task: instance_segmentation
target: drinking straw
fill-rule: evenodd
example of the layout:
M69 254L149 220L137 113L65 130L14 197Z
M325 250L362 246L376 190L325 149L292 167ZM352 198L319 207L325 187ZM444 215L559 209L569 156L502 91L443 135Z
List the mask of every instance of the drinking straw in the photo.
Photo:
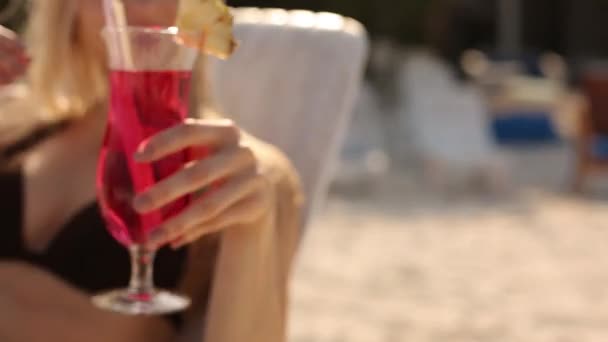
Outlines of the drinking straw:
M110 34L111 45L119 52L119 56L122 62L122 67L128 70L134 70L134 64L131 47L129 41L126 30L127 26L126 14L124 5L121 0L104 0L104 14L106 18L107 26L116 30L116 34Z

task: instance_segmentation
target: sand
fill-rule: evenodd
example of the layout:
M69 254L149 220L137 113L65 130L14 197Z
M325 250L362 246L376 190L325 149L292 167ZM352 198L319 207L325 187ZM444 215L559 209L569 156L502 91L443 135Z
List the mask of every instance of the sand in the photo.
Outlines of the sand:
M450 194L433 191L404 170L398 170L366 185L354 184L333 193L323 211L308 229L293 275L290 338L294 342L394 342L398 341L437 342L509 341L562 342L608 341L608 260L606 249L608 238L608 201L599 197L576 197L561 193L558 184L535 186L522 182L509 194L489 196L477 192ZM558 160L561 166L556 183L563 180L567 158L557 158L548 151L519 152L519 163L511 164L519 173L540 181L557 172L546 159Z

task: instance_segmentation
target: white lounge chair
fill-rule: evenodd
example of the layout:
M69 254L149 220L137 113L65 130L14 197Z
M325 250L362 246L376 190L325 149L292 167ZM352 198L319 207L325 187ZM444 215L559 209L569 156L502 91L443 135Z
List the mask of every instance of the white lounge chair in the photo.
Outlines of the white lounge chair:
M240 8L235 10L235 33L240 45L235 54L227 61L210 60L209 74L213 98L217 107L250 133L277 146L288 155L300 174L308 200L306 218L308 219L324 200L341 143L345 134L360 85L368 48L368 41L364 28L354 20L330 13L316 13L301 10L289 11L277 9Z

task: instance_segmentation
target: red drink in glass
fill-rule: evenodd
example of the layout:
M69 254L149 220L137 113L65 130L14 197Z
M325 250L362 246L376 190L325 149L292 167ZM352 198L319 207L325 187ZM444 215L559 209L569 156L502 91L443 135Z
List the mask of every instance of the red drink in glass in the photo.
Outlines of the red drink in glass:
M156 162L150 163L138 163L133 160L133 156L140 144L153 135L182 122L187 116L191 77L191 71L112 71L110 79L111 83L111 96L108 123L99 162L97 177L97 185L100 204L109 229L114 238L126 246L145 243L148 233L164 221L180 212L190 202L188 197L181 198L158 210L142 215L134 211L132 204L133 197L182 168L190 159L190 151L181 151Z
M183 122L187 116L193 67L199 52L181 44L178 34L188 34L173 28L120 27L107 27L102 31L107 44L110 75L110 98L107 128L98 164L97 185L98 198L108 229L115 239L128 248L131 259L132 271L128 287L94 295L93 302L100 308L127 314L164 314L184 310L190 303L190 299L182 295L153 287L153 266L157 246L151 246L147 240L149 233L165 221L183 210L190 203L190 196L185 196L149 213L141 214L134 210L133 201L136 196L183 168L194 157L204 157L207 151L195 147L196 156L192 149L182 150L150 163L135 162L134 155L140 145L153 135Z

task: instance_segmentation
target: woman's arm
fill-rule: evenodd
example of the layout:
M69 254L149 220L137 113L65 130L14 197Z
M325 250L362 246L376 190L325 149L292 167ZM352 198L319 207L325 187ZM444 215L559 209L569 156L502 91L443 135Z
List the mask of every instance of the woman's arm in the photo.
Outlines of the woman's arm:
M286 333L289 274L300 235L303 198L297 175L287 158L275 148L251 137L244 136L244 142L255 154L259 170L273 190L271 198L272 208L265 215L254 222L225 229L222 233L221 244L216 266L207 316L207 324L204 341L223 342L239 341L258 342L282 342L286 340Z
M261 342L271 342L284 341L285 336L288 278L293 258L300 235L300 209L303 203L298 177L288 159L277 149L243 133L241 143L252 151L255 156L258 171L268 184L270 202L267 214L253 222L229 227L211 236L206 236L192 243L189 248L190 253L185 276L180 287L181 292L189 294L193 300L193 305L186 317L181 341L230 342L234 341Z
M0 264L0 342L19 342L24 341L33 342L44 341L79 342L83 341L98 342L128 342L147 341L158 342L170 341L174 338L171 325L160 317L138 318L119 315L97 309L91 304L88 296L47 273L27 264L21 263L5 262Z

